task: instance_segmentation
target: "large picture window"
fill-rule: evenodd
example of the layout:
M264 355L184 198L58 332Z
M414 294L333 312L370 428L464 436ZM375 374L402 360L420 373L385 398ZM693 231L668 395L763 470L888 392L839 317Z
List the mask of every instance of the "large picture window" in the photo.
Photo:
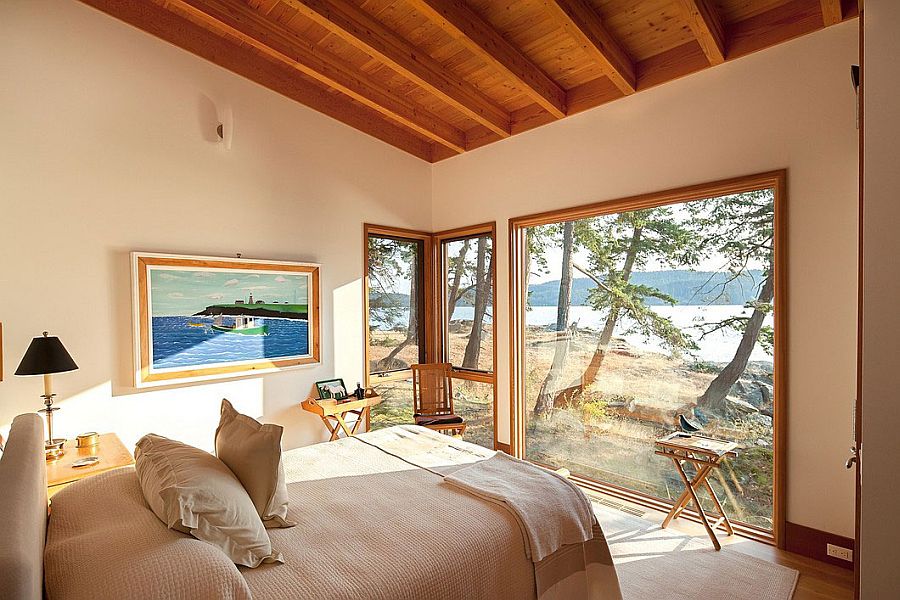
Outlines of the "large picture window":
M778 423L784 401L779 369L783 344L780 209L783 198L783 172L524 219L513 220L514 342L518 350L513 385L517 402L519 451L527 459L555 467L565 467L581 477L671 503L684 489L670 462L654 454L654 440L674 430L699 428L704 435L738 442L742 450L709 478L730 517L755 530L775 534L779 520Z

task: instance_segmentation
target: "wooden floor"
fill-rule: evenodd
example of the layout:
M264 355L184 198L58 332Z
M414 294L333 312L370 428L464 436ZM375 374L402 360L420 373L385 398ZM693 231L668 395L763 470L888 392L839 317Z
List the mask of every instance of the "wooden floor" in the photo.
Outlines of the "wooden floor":
M722 545L767 561L795 569L800 573L796 590L793 596L794 600L849 600L853 598L853 571L828 564L803 556L785 551L763 543L736 536L727 536L723 533L719 537ZM706 537L706 532L701 524L679 519L669 524L669 529L693 536ZM629 505L644 512L644 519L657 524L661 523L666 514L648 508ZM616 497L615 502L626 505L630 504ZM591 495L601 495L591 491Z

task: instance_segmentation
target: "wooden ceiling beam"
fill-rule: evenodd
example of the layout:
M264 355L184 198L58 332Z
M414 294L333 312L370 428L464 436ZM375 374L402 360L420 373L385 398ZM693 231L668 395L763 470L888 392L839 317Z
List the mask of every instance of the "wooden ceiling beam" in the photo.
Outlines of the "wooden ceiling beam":
M843 16L841 0L820 0L823 22L825 27L839 23L843 20Z
M574 37L586 52L602 65L605 73L622 92L627 95L636 92L636 79L634 63L625 51L608 31L599 16L587 0L546 0L545 4L568 33Z
M557 118L564 118L567 113L567 98L565 90L509 42L495 29L461 0L408 0L413 7L485 62L498 70L522 87L524 92L543 108Z
M168 0L170 6L178 7L199 18L225 28L228 32L243 42L276 59L285 62L311 78L346 95L404 126L458 153L464 152L466 145L465 134L437 117L368 77L339 58L305 40L283 25L263 15L245 3L222 0Z
M710 64L714 66L723 63L726 57L726 43L724 27L716 8L710 0L679 0L680 5L691 30L700 45Z
M428 162L434 161L432 144L409 131L388 121L373 111L342 95L331 92L288 66L277 63L237 45L217 34L159 5L149 2L123 2L119 0L80 0L85 4L219 66L313 109L358 130Z
M503 137L510 137L510 114L485 96L471 84L453 75L429 55L399 36L379 21L345 0L283 0L289 5L333 34L383 63L427 90L475 121Z

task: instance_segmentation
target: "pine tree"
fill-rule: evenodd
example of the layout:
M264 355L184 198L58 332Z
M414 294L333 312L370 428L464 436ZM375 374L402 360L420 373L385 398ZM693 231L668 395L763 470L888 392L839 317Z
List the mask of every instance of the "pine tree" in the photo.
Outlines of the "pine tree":
M484 320L491 297L492 291L493 253L489 246L489 239L486 235L478 238L476 264L474 276L474 296L473 305L474 311L472 328L465 348L462 368L478 369L481 350Z
M686 335L667 318L656 313L645 302L645 298L656 298L670 305L676 304L674 299L655 288L631 283L632 274L652 261L657 265L680 266L695 266L699 259L696 234L689 227L685 226L669 206L628 212L596 218L582 236L589 255L587 268L576 265L577 269L592 279L596 285L589 293L588 302L596 311L607 311L607 317L597 340L595 351L581 378L582 389L590 386L596 379L609 349L616 326L624 316L634 322L633 329L646 336L658 337L673 353L696 348L693 338Z
M562 246L561 272L562 274L557 305L557 317L553 360L539 391L533 412L535 417L548 416L552 410L554 398L561 385L570 339L568 325L568 318L571 302L573 259L575 251L575 221L568 221L562 225L560 238Z
M702 251L724 255L730 275L729 281L735 280L761 262L764 266L762 280L759 284L756 299L746 304L744 313L716 322L706 322L699 326L703 336L722 330L730 329L741 332L741 339L731 360L709 385L697 401L700 406L717 413L724 413L727 394L744 372L757 342L769 353L773 353L774 333L771 327L763 325L765 317L773 311L775 270L774 259L774 191L769 189L720 197L689 204L694 226L702 236Z
M406 308L406 325L405 338L383 358L370 366L372 373L405 366L396 358L409 344L418 343L420 327L418 319L418 305L420 285L419 246L416 242L400 242L387 238L370 237L368 241L369 319L370 332L374 332L378 323L396 323L403 319L404 308ZM408 306L404 307L401 299L404 295L397 290L404 279L409 281Z

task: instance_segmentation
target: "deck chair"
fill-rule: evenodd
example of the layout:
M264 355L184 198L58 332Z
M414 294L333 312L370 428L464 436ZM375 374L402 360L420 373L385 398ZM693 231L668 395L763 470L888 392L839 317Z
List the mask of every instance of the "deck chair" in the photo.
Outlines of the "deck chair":
M453 366L449 363L439 363L435 364L420 364L412 365L414 418L416 424L443 433L462 436L466 429L466 424L464 419L454 413L451 372Z

